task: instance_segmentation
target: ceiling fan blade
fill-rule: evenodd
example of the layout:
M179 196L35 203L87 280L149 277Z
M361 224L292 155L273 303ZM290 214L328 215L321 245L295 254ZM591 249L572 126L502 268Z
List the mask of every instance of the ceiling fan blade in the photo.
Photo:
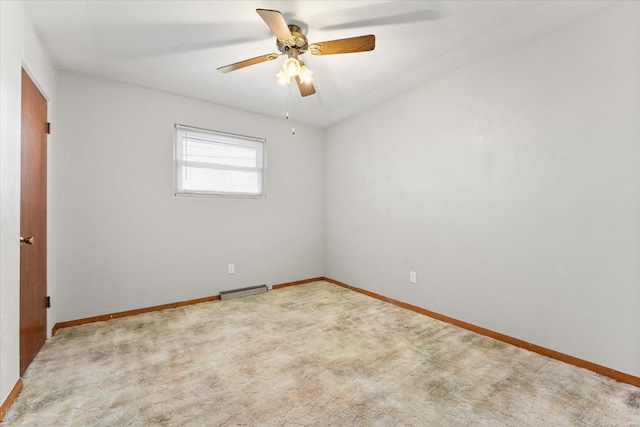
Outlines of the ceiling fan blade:
M292 45L295 43L294 39L284 18L279 11L264 9L256 9L257 12L276 36L278 40L282 41L286 45ZM290 44L285 42L290 41Z
M303 97L304 97L315 94L316 92L312 82L304 83L300 80L299 76L296 76L296 81L300 92L302 96Z
M316 43L312 43L309 47L309 52L315 55L324 55L361 52L374 50L375 46L375 35L367 35L356 37Z
M217 71L224 73L226 73L249 66L264 62L275 59L281 54L271 53L269 54L260 56L235 63L224 66L217 68Z

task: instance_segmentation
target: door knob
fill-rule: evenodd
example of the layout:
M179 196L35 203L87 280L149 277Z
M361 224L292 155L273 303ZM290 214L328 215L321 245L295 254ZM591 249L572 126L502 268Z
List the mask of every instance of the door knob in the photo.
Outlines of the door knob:
M26 238L20 237L20 245L28 244L30 245L34 244L34 237L30 237Z

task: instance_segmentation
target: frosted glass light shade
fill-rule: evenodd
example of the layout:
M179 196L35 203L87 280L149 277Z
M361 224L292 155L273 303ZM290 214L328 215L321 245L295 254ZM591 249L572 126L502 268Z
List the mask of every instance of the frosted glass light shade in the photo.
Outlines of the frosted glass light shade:
M312 77L313 71L307 68L305 64L303 63L302 63L299 74L298 73L300 80L304 83L309 83L312 81Z
M281 85L290 84L290 79L291 77L287 75L284 71L285 70L280 70L280 71L276 76L278 79L278 81Z
M299 61L296 59L291 57L287 59L284 63L283 68L284 73L289 77L293 77L297 75L300 71L301 67Z

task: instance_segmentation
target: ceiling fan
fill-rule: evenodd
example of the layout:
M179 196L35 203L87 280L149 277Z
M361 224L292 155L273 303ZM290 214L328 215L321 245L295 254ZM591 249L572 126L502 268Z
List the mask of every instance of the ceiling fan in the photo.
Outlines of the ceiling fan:
M307 52L313 55L326 55L372 51L375 47L375 35L368 35L309 44L308 40L298 25L288 25L279 11L264 9L255 9L275 35L277 48L281 53L271 53L220 67L217 70L223 73L229 72L253 65L272 60L284 55L288 56L281 71L277 75L282 83L289 83L291 78L295 78L300 92L303 97L315 94L316 92L311 80L312 73L298 57Z

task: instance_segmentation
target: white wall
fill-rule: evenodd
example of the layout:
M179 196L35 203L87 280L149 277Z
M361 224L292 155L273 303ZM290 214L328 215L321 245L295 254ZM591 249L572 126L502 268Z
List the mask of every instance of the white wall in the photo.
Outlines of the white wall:
M324 275L324 131L312 127L296 126L297 135L291 135L289 122L278 119L106 80L60 72L59 77L59 114L55 188L57 197L53 206L56 216L59 304L57 322L213 295L225 290L261 284L275 284ZM173 147L174 123L267 138L267 199L236 199L175 197L173 191ZM235 263L235 274L227 274L227 263Z
M526 44L491 57L424 86L327 130L326 165L326 276L633 375L640 375L640 134L640 12L638 3L620 3L603 9ZM417 271L418 284L409 284L409 270Z
M0 5L0 200L0 403L4 401L19 378L19 290L20 264L19 258L20 210L21 90L21 70L23 66L48 101L48 113L50 118L54 116L55 81L56 75L54 66L35 31L29 14L21 3L2 1ZM53 136L48 139L50 156L54 155ZM48 283L51 296L56 285L50 279ZM48 277L52 276L53 267L49 262L48 269ZM49 233L49 246L54 240Z

